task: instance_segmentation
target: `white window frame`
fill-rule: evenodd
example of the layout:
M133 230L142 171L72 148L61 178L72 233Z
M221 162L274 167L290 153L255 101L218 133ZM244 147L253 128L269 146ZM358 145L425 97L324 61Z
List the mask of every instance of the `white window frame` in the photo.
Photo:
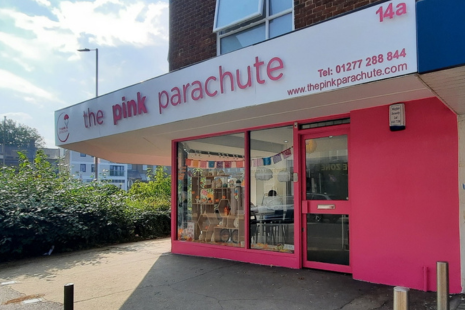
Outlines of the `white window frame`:
M269 32L269 25L270 21L290 13L292 14L292 31L296 30L295 29L294 3L292 0L292 6L291 8L275 14L270 16L269 4L270 0L264 0L265 10L265 16L260 20L246 25L237 29L225 32L223 31L217 31L217 56L221 56L221 39L230 35L241 32L248 29L264 23L265 25L265 37L264 41L270 39ZM246 20L239 22L229 26L229 28L246 21ZM215 26L216 24L216 13L215 15ZM227 28L223 27L223 30Z
M218 32L222 30L226 29L237 24L239 24L258 17L262 15L264 4L265 0L258 0L258 5L257 10L256 12L238 19L226 25L219 27L217 27L217 21L219 13L220 4L221 0L216 0L215 16L214 19L213 32Z

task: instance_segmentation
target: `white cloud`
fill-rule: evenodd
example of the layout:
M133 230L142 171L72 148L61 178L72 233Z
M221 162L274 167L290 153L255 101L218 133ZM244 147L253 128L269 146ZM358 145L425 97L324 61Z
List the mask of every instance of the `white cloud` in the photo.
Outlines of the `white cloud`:
M36 2L41 5L49 7L50 5L51 7L51 3L47 0L33 0Z
M28 72L32 72L34 69L34 67L29 65L30 64L25 63L22 59L15 57L14 57L10 59L12 60L21 66L24 70Z
M26 80L6 70L0 69L0 88L4 88L12 90L21 93L26 94L29 96L37 97L43 99L49 100L56 101L56 98L50 93L38 87Z
M53 14L58 18L61 27L70 31L77 36L81 36L90 35L89 42L99 46L111 46L126 45L141 46L158 45L160 40L166 41L168 37L167 29L163 25L160 19L163 14L167 14L168 3L159 2L148 5L140 1L135 2L129 1L125 3L121 1L101 0L95 2L81 1L75 3L68 1L61 1L59 7L52 9ZM110 12L104 12L104 5L112 3L115 8Z
M94 44L99 47L107 46L131 45L140 47L144 46L159 45L166 42L168 38L168 31L161 21L162 16L167 15L168 3L161 2L146 4L140 1L126 3L114 0L99 0L94 2L86 1L79 1L74 3L69 1L60 1L59 6L51 9L52 13L59 21L52 20L45 16L32 16L10 9L0 9L0 17L13 19L16 27L30 32L34 37L21 37L0 31L0 41L7 45L28 59L43 59L49 52L56 51L68 53L75 53L81 42L88 39L89 43ZM104 10L106 4L111 4L116 7L111 11ZM34 0L40 3L50 3L45 0Z
M165 2L149 3L128 0L124 1L114 0L80 1L75 2L65 1L58 2L57 6L53 7L48 0L33 0L48 7L57 20L53 20L46 16L36 15L29 15L12 9L0 8L0 20L13 19L15 27L23 30L23 35L18 35L10 32L0 31L0 44L5 46L2 56L19 64L25 71L30 72L48 63L54 63L65 60L74 61L82 57L76 50L83 47L95 48L125 46L140 47L166 45L168 38L168 30L166 26L169 5ZM24 36L24 30L29 33Z

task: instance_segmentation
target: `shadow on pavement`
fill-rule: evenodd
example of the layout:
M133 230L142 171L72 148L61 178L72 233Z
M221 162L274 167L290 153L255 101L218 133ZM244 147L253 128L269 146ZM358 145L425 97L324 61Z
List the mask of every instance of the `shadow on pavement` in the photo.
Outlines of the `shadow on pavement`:
M349 275L309 269L298 270L283 268L248 264L224 260L177 255L166 253L158 259L136 289L120 309L124 310L157 309L287 309L331 309L354 310L376 309L383 310L392 309L393 287L356 281ZM436 309L434 292L410 291L410 310Z

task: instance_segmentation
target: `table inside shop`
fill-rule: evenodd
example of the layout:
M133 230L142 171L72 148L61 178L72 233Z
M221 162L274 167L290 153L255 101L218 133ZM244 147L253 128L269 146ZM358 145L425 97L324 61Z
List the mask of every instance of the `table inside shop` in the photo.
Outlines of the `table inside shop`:
M256 243L268 243L267 227L271 230L270 239L276 243L276 239L284 239L280 232L282 223L284 219L285 214L284 210L291 207L290 206L284 205L281 206L272 206L274 207L259 206L251 208L251 211L253 211L256 217L257 223L257 228Z

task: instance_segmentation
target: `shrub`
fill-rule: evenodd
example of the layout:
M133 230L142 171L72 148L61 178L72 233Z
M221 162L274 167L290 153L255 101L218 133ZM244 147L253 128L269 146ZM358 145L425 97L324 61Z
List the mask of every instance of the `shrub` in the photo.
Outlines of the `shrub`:
M149 183L139 182L133 184L129 191L129 198L127 202L130 206L140 210L153 211L155 210L166 211L170 210L171 204L171 178L164 170L162 166L158 166L154 172L148 168L147 173Z
M145 237L153 237L169 234L169 214L154 210L142 210L134 206L130 206L127 202L132 200L130 195L113 185L97 182L86 184L72 178L66 170L56 172L45 159L45 154L39 150L34 163L30 163L24 155L20 154L20 167L5 167L0 170L0 260L31 255L39 255L49 250L53 244L58 251L86 248L98 245L129 240L137 235Z

